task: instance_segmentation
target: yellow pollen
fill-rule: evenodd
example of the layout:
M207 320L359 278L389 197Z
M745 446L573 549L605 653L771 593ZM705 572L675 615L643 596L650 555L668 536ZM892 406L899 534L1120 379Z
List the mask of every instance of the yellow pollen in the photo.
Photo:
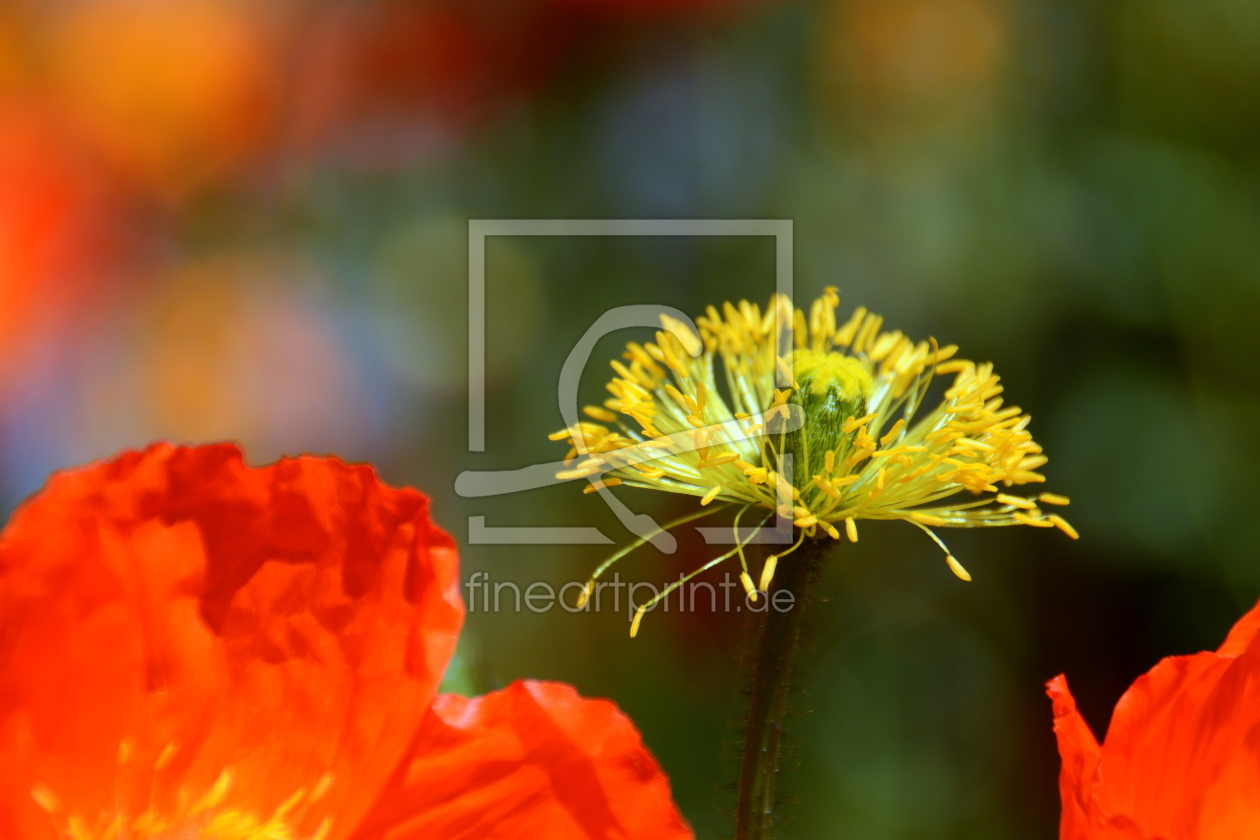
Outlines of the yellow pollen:
M773 579L778 563L778 555L772 554L767 558L760 577L760 584L759 588L764 592L769 592L769 586Z
M583 491L586 494L594 493L606 488L622 484L622 480L618 478L606 478L588 485Z
M754 585L750 575L746 572L741 572L740 577L741 582L751 602L756 603L758 596L757 588Z
M879 415L876 413L872 413L860 418L854 417L848 418L843 425L842 430L845 434L851 434L860 427L865 425L876 418Z
M669 318L652 341L628 344L607 385L609 400L583 409L589 419L551 436L570 447L560 478L582 479L587 493L624 481L630 485L696 496L695 516L708 515L733 503L741 514L754 508L792 520L803 539L827 535L858 542L858 519L896 519L923 529L941 546L955 575L970 579L933 529L1017 524L1060 529L1075 539L1076 531L1063 518L1042 513L1037 504L1066 505L1067 498L1053 494L1023 496L1017 487L1046 481L1037 470L1048 460L1028 430L1030 415L1004 403L1003 385L991 364L957 358L957 345L940 346L934 338L916 342L862 307L840 324L834 311L839 296L831 288L802 311L778 295L763 307L744 300L706 308L692 326ZM925 406L935 376L949 374L942 396ZM762 569L762 590L770 585L774 560ZM794 331L791 349L780 344L785 328ZM741 582L750 594L759 592L750 576ZM716 382L728 387L708 398ZM736 546L745 577L748 562ZM644 609L633 618L635 632Z
M611 423L616 422L617 418L613 412L601 407L588 405L583 408L583 412L591 418L602 422Z
M946 561L948 566L955 575L963 581L970 582L972 578L968 571L962 566L956 558L951 555L946 555Z
M1075 540L1079 538L1079 534L1074 527L1070 525L1067 521L1057 514L1050 514L1047 519L1071 538Z
M837 392L840 398L846 400L870 398L874 388L874 380L862 361L839 353L817 353L813 350L797 350L790 356L794 387L800 389L799 383L808 380L809 393L819 397L830 392ZM780 364L786 368L786 364L780 358Z
M898 419L889 432L880 438L881 445L887 445L893 440L894 440L904 427L905 423L904 419Z
M633 638L636 636L640 626L642 618L645 612L645 607L639 607L637 610L632 622L630 630L630 637Z

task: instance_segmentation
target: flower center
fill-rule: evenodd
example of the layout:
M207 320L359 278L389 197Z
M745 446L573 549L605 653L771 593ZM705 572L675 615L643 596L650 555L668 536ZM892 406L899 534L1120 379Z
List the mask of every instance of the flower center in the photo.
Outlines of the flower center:
M847 449L847 442L853 438L853 429L845 430L846 419L865 416L868 401L874 391L874 380L866 365L858 359L838 353L801 349L790 354L787 361L797 386L788 400L804 409L806 417L803 429L786 436L785 450L793 456L792 482L798 489L809 485L813 476L823 472L827 453L832 451L837 457Z
M791 369L802 391L807 391L811 399L820 401L831 400L841 403L854 403L860 399L863 404L870 397L874 387L874 380L865 364L853 357L834 352L820 352L808 349L800 349L788 355Z

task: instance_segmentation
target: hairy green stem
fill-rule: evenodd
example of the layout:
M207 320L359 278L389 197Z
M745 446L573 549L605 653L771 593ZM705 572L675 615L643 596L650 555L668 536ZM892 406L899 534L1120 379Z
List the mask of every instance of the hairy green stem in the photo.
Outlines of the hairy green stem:
M769 604L759 618L754 634L754 651L751 666L748 719L744 732L737 789L735 840L770 840L775 822L776 784L789 695L793 686L793 664L801 638L802 616L808 600L808 589L817 578L821 561L829 542L806 540L795 553L782 558L767 596ZM775 595L781 591L792 592L792 608L782 611L775 606ZM787 597L779 593L777 604L787 603Z

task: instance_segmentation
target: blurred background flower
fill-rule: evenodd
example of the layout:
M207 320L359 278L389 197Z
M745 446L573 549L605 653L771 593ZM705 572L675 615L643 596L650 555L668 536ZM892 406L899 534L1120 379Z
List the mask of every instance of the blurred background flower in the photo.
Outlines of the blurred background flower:
M11 508L54 470L155 438L240 440L255 463L303 450L377 462L388 481L430 488L442 522L484 514L488 525L597 525L620 542L628 536L598 499L561 487L476 501L441 492L461 469L502 469L551 460L557 373L573 342L611 305L660 302L696 314L711 300L770 297L775 256L769 239L490 238L487 251L487 451L466 454L466 223L469 218L793 218L798 299L837 284L845 306L867 304L913 335L931 335L995 362L1053 458L1044 471L1070 497L1080 543L1035 532L952 538L976 581L958 584L928 541L873 525L832 564L814 643L819 670L798 734L810 744L786 792L802 799L784 837L1051 838L1057 829L1057 759L1041 684L1067 671L1084 718L1101 733L1120 693L1162 656L1211 648L1260 591L1258 518L1260 291L1260 105L1260 10L1246 0L1057 2L1039 0L484 0L73 0L0 2L0 497ZM700 837L716 836L727 819L710 802L730 773L723 763L740 615L660 614L630 643L624 614L573 615L473 612L453 672L468 692L486 692L525 676L562 680L618 701L642 728ZM603 548L466 546L465 573L489 572L495 581L585 580ZM661 583L711 555L693 534L674 553L627 560L623 576ZM621 498L661 519L681 512L676 502L626 490ZM583 401L599 401L604 369L583 378ZM593 355L611 358L631 335L611 336Z

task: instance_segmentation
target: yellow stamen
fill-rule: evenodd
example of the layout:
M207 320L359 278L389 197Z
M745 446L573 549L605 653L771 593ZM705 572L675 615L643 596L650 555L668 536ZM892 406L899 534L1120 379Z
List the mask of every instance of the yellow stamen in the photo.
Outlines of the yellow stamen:
M741 582L751 602L756 603L758 596L757 590L753 583L750 575L746 572L741 572L740 577Z
M948 566L955 575L963 581L969 582L973 579L970 574L959 562L956 558L951 555L946 555L946 561Z
M605 478L592 483L582 490L584 494L596 493L600 490L619 485L623 483L621 479L617 478Z
M1079 534L1074 527L1070 525L1067 521L1057 514L1050 514L1047 519L1071 538L1075 540L1079 538Z
M777 555L772 554L767 558L760 577L760 584L759 588L764 592L769 592L769 586L773 579L779 559Z
M584 413L590 417L601 422L612 423L616 422L617 418L614 413L606 409L596 406L588 405L583 408Z
M891 429L885 435L880 438L880 444L885 446L895 439L904 427L905 423L905 419L898 419Z

